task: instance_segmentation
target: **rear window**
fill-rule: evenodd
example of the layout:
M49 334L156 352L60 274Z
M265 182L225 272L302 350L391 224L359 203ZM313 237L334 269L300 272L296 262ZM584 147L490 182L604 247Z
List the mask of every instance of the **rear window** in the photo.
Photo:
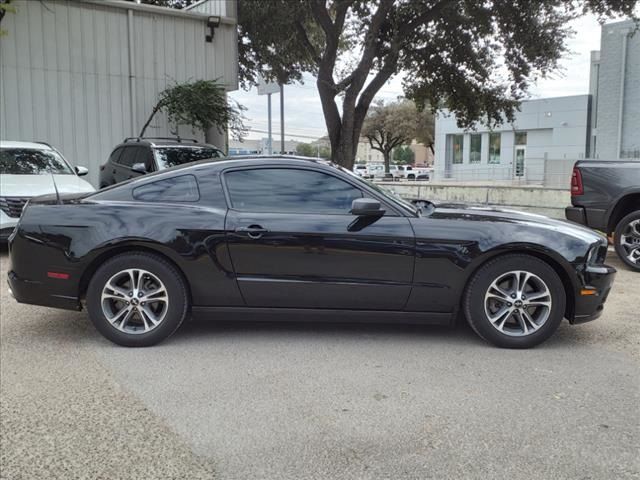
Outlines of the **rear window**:
M28 175L51 174L66 174L73 175L74 171L57 152L31 149L8 148L0 150L0 174L23 174Z
M223 156L220 150L210 147L184 146L176 147L158 147L154 148L154 152L159 169L164 169L196 161L214 158L219 158Z
M197 202L200 198L198 183L194 175L182 175L176 177L160 180L143 185L134 189L133 196L136 200L151 202Z

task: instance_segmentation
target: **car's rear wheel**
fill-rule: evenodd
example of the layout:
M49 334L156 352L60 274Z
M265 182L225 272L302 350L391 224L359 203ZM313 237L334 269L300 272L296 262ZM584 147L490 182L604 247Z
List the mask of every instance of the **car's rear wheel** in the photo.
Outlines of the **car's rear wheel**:
M140 347L154 345L170 336L186 318L189 305L186 285L181 275L173 265L159 256L143 252L133 252L118 255L106 262L95 272L88 286L86 302L90 318L95 327L108 339L119 345Z
M614 243L616 252L624 263L636 271L640 271L640 211L635 211L626 216L620 221L616 227L614 237Z
M465 292L464 311L469 324L480 337L500 347L511 348L528 348L540 344L552 335L564 317L566 296L561 279L552 267L542 260L528 255L511 254L489 261L476 272L470 281Z

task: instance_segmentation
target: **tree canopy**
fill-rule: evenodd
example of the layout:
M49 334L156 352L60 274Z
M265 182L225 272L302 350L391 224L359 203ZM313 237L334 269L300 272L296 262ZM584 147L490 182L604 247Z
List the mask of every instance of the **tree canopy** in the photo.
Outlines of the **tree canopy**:
M386 104L379 102L370 108L362 128L362 136L368 140L372 148L383 153L386 171L389 172L390 155L394 148L409 144L415 139L429 147L433 144L434 128L434 117L431 111L427 109L420 111L412 101L401 100Z
M533 80L555 71L560 59L567 51L567 40L571 33L569 21L584 14L593 13L601 20L618 15L632 16L638 0L498 0L484 1L452 0L239 0L239 37L240 77L244 87L256 84L258 75L284 83L300 81L304 72L314 74L331 143L333 160L351 168L366 114L375 96L384 84L395 75L402 74L405 95L415 101L419 107L447 108L455 114L461 127L470 127L479 120L496 123L511 119Z
M166 111L170 123L177 125L187 125L205 132L213 127L217 127L220 132L228 128L234 138L241 139L246 133L243 114L244 108L238 104L232 104L227 101L224 87L214 80L199 80L191 83L177 84L162 91L159 95L159 99L142 129L140 135L142 137L158 111Z
M331 159L331 152L329 148L325 146L316 144L306 143L299 143L296 147L296 154L309 157L317 157L325 159Z

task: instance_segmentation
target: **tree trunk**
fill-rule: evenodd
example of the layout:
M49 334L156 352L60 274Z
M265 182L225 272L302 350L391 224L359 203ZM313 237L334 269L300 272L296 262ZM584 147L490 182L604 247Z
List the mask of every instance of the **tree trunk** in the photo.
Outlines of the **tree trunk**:
M390 160L391 154L390 150L385 149L383 152L385 173L388 174L390 173Z
M159 103L155 105L151 113L143 127L139 135L139 137L143 137L146 130L150 124L152 120L156 114L161 108L162 106L160 102Z

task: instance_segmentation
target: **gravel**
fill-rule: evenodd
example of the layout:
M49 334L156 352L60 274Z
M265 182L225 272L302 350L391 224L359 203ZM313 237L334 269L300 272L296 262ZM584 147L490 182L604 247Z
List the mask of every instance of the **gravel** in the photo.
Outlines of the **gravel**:
M536 349L524 351L499 350L482 342L465 325L453 330L429 327L389 325L255 324L188 322L171 340L150 349L126 349L110 344L95 331L84 314L16 304L2 280L0 310L0 479L102 478L107 479L200 479L311 479L548 478L559 479L640 478L640 332L639 274L630 272L612 254L608 261L620 270L602 318L581 326L563 325L552 339ZM6 275L7 254L0 255L2 278Z

